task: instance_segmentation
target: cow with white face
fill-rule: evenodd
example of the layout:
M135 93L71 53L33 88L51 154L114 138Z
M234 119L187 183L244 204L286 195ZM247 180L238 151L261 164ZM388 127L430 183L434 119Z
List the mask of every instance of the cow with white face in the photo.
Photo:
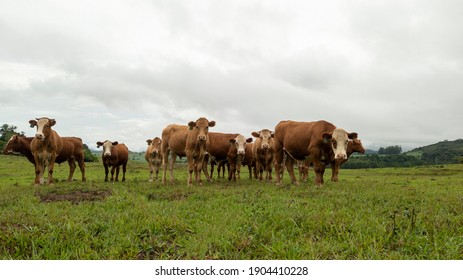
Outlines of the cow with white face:
M263 180L263 175L264 169L266 172L266 181L272 181L272 173L274 153L274 133L268 129L264 129L258 132L252 132L252 135L257 138L253 146L253 153L256 165L256 171L259 177L259 180Z
M231 180L236 181L236 178L240 179L240 172L242 163L245 158L246 150L246 143L251 143L253 139L251 138L246 139L243 135L240 134L234 138L231 138L229 141L230 145L228 153L227 158L230 164L230 170L228 180L231 181ZM248 152L252 152L249 149Z
M108 180L109 167L112 167L111 172L111 181L114 181L114 173L116 173L115 181L118 181L118 177L121 164L122 165L123 171L122 181L125 181L125 176L128 159L128 148L123 144L119 144L117 141L113 142L107 140L103 142L101 141L97 142L97 148L103 147L102 159L105 170L105 181L109 181Z
M36 177L35 180L35 185L43 184L44 182L43 176L45 168L48 166L48 184L53 184L53 170L55 161L63 146L63 141L59 134L51 128L56 124L55 119L51 119L44 117L29 121L31 127L37 127L35 137L32 139L30 147L32 153L34 157Z
M350 139L354 139L357 137L357 133L347 133L344 129L340 128L336 128L333 132L323 132L322 136L325 142L329 142L332 148L332 150L334 154L334 159L337 160L346 160L347 158L347 148L349 140Z

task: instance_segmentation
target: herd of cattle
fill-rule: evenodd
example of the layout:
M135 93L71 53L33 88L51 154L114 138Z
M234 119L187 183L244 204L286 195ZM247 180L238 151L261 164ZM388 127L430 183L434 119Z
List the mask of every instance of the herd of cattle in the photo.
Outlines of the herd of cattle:
M157 137L147 140L148 147L144 155L149 164L150 176L148 181L153 181L154 172L157 180L160 167L163 166L162 183L167 184L167 168L169 168L170 182L174 182L174 164L177 157L186 157L188 165L188 185L192 185L194 172L196 183L201 184L201 172L205 174L207 180L211 181L214 165L218 165L218 169L228 167L228 180L240 179L240 170L243 165L248 166L250 178L262 179L265 170L265 180L272 181L272 170L275 169L275 184L280 184L285 166L293 184L299 184L293 172L296 162L299 169L300 180L307 180L309 166L313 165L316 185L323 185L323 175L327 165L331 165L332 173L331 181L338 181L339 168L349 157L354 152L364 153L365 151L356 133L349 133L326 121L304 122L282 121L277 124L274 130L264 129L252 133L255 141L240 134L209 132L209 128L215 126L215 122L202 117L185 125L173 124L166 126L162 131L161 138ZM54 164L68 161L70 168L68 181L72 180L77 161L82 174L82 181L86 181L83 146L82 140L77 137L62 137L51 127L57 124L55 120L44 117L29 121L30 125L37 128L35 137L13 135L3 150L3 154L22 153L35 167L35 185L44 184L44 171L48 167L48 183L52 185ZM98 148L103 146L102 160L105 171L105 181L108 181L109 168L111 167L111 180L117 180L122 165L122 180L124 182L129 152L124 144L107 140L96 143ZM210 176L207 170L208 163L212 166Z

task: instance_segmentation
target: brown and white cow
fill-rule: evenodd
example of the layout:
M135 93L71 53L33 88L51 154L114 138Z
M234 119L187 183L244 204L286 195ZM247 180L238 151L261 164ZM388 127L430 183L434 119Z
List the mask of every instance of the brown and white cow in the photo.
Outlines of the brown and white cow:
M280 121L275 128L275 155L276 183L280 184L280 170L284 151L288 154L286 161L286 167L291 178L292 183L298 184L294 174L293 165L295 160L306 160L308 156L314 165L315 177L315 185L323 185L323 175L325 170L325 166L333 160L341 161L347 159L347 154L346 150L349 139L353 139L357 138L357 133L347 133L343 128L338 128L327 121L321 120L322 121L310 122Z
M219 166L225 169L225 165L229 166L227 155L229 150L230 144L229 140L238 136L238 133L229 133L213 132L209 132L208 135L209 140L207 148L208 157L210 158L210 162L211 168L210 177L212 180L214 169L214 165L218 164L218 173L220 173ZM228 172L230 176L230 169L229 167Z
M253 146L253 152L254 158L256 165L256 171L260 180L263 180L263 171L266 170L266 175L265 179L268 181L272 181L272 173L274 154L274 133L268 129L264 129L258 132L252 132L252 135L257 138Z
M35 163L35 170L36 176L34 181L35 185L44 184L44 179L43 177L44 171L48 166L48 184L53 184L53 173L55 161L63 146L63 141L57 132L50 128L56 124L55 119L51 119L44 117L29 121L31 127L37 127L35 137L32 139L30 147Z
M362 144L360 139L353 139L348 142L346 153L347 155L347 159L340 161L331 161L330 163L332 171L332 175L331 180L334 181L338 181L338 176L340 165L344 164L353 153L356 152L363 154L366 152ZM300 181L306 181L308 177L309 167L311 163L310 159L303 161L298 161L298 167L299 171Z
M67 160L70 168L70 172L68 178L68 182L72 181L73 176L76 166L75 161L77 161L82 174L82 181L86 181L85 174L85 168L83 147L83 143L81 138L75 137L60 137L63 141L63 146L60 152L56 158L54 162L60 164ZM4 155L5 154L19 153L27 157L30 162L35 165L35 160L33 154L32 154L30 145L34 137L28 137L16 135L13 135L8 142L3 151Z
M77 161L82 174L82 181L86 181L85 174L85 166L84 159L83 144L81 138L75 137L60 137L63 141L63 146L60 152L56 158L54 162L60 164L67 160L70 168L70 172L68 178L68 182L72 181L73 176L76 166L75 161ZM28 137L16 135L13 135L8 142L3 151L4 155L5 154L19 153L27 157L30 162L35 165L35 160L33 154L32 154L30 145L34 137Z
M189 129L187 134L186 141L185 151L188 163L188 185L191 185L192 181L192 176L193 170L195 173L195 181L200 184L202 184L201 177L201 172L203 169L206 170L205 165L207 164L204 160L207 150L209 141L208 132L210 127L215 127L215 121L210 121L203 117L202 117L195 121L190 121L188 124ZM205 172L207 178L208 177L207 172ZM210 177L206 179L210 181Z
M156 181L158 179L159 169L162 162L161 149L161 144L162 140L158 137L154 137L156 138L146 140L146 141L148 145L147 149L145 153L145 158L149 165L150 174L149 181L150 182L154 181L153 180L153 174L155 171L155 177Z
M122 181L125 181L125 176L129 153L128 149L125 144L121 143L120 145L117 141L113 142L109 140L103 142L99 141L96 143L98 148L102 146L103 147L102 158L103 163L105 170L105 181L109 181L108 180L109 167L111 167L111 181L114 181L114 173L116 173L115 181L118 181L118 177L120 170L120 166L122 166L123 175L122 177Z
M230 182L231 180L236 181L237 178L240 179L241 165L245 159L246 153L246 144L251 142L254 140L251 138L246 139L243 135L239 135L234 138L229 139L229 148L227 156L228 160L230 164L230 169L228 179ZM252 153L252 151L247 151L250 152Z

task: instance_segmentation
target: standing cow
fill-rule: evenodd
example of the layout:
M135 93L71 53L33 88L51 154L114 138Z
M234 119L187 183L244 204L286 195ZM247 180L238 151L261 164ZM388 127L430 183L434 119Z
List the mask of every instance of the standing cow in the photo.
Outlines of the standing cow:
M63 146L63 141L57 132L50 128L56 124L55 119L51 119L44 117L29 121L31 127L37 127L36 133L34 139L32 139L30 147L33 155L34 156L36 177L34 182L36 186L44 183L43 174L48 165L48 184L53 184L53 170L55 161Z
M83 143L81 138L75 137L60 137L63 141L63 146L60 152L56 158L54 162L60 164L67 160L70 168L70 172L68 178L68 182L72 181L73 176L76 166L75 161L77 161L82 174L82 181L86 181L85 174L85 168L83 147ZM3 151L4 154L19 153L27 157L27 158L35 167L35 160L33 154L32 154L30 145L34 137L28 137L16 135L13 135L7 143Z
M210 176L212 180L214 169L214 165L217 164L218 166L217 170L218 174L218 177L220 177L220 170L225 170L225 166L227 164L229 176L230 174L230 164L228 161L227 155L229 150L230 144L229 140L238 136L238 133L227 133L215 132L211 132L207 134L209 139L208 141L207 152L211 162L211 169Z
M357 138L357 133L347 133L343 128L338 128L329 122L321 120L322 121L309 122L281 121L275 128L275 155L276 183L280 184L280 171L284 151L288 154L286 161L286 167L291 178L292 184L298 184L294 174L293 165L295 160L306 160L308 156L314 165L315 177L315 185L323 185L323 175L325 170L325 166L332 161L341 161L347 159L346 151L349 140Z
M272 171L274 155L274 133L268 129L264 129L258 132L252 132L252 135L257 138L253 146L253 152L254 158L256 165L256 171L260 180L263 180L263 171L266 170L266 175L265 179L268 181L272 181Z
M75 161L77 161L82 174L82 181L86 181L85 174L85 166L84 159L83 144L81 138L75 137L60 137L63 141L63 145L61 150L54 162L60 164L67 160L70 168L70 172L68 178L68 182L72 181L73 176L76 166ZM35 167L35 160L31 150L31 143L34 137L28 137L16 135L13 135L8 142L3 151L4 154L10 154L15 152L24 155Z
M150 174L149 181L150 182L154 181L153 180L153 175L154 171L156 173L155 177L156 181L158 179L159 169L162 162L161 151L161 144L162 140L158 137L154 137L156 138L146 140L146 141L148 145L147 149L145 153L145 158L149 165Z
M98 148L103 146L102 159L105 170L105 181L109 181L108 180L109 167L112 167L111 172L111 181L114 181L114 172L116 171L115 181L118 181L118 177L120 170L120 166L122 165L123 172L122 181L125 181L125 176L128 159L128 153L129 155L128 149L125 144L119 144L117 141L113 142L107 140L103 142L100 141L96 143Z
M189 128L187 134L185 151L188 163L188 185L191 185L192 181L192 174L194 170L195 176L195 181L201 185L202 184L201 177L201 170L206 171L206 163L204 160L206 154L207 148L209 141L208 133L209 127L215 127L215 121L209 121L203 117L195 121L190 121L188 124ZM205 172L206 178L210 181L209 175Z
M246 151L246 144L252 142L252 138L246 139L243 135L239 135L234 138L229 139L229 148L227 158L230 164L230 167L228 179L230 182L231 180L236 181L237 178L240 179L240 173L242 164L245 159ZM251 150L247 153L252 152Z
M341 165L344 164L353 153L356 152L363 154L366 152L362 144L360 139L354 139L349 141L346 149L347 159L339 161L332 160L330 163L332 171L332 175L331 180L336 182L338 180L338 176L339 170ZM299 171L300 181L306 181L308 177L309 167L311 163L310 157L306 161L298 161L298 165Z

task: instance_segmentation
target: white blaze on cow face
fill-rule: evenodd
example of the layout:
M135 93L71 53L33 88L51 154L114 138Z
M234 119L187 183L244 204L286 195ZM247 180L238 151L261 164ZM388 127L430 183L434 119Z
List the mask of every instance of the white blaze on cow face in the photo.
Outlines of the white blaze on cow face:
M357 137L357 133L347 133L344 129L340 128L336 128L332 133L323 133L323 137L324 139L328 139L330 140L330 144L334 153L334 158L337 160L342 160L347 159L347 148L349 140L350 139L354 139Z
M274 133L271 131L267 129L264 129L259 132L252 132L252 135L257 138L260 138L261 140L261 148L265 150L270 148L272 146L273 142Z
M54 119L42 118L34 120L29 121L31 127L37 126L37 130L35 136L38 139L45 140L45 138L49 135L51 130L51 126L52 126L56 123Z
M106 156L111 156L111 151L113 144L111 141L108 140L103 143L103 155Z
M237 150L237 154L240 155L244 155L245 153L246 142L246 138L242 135L238 135L235 139L235 145Z

